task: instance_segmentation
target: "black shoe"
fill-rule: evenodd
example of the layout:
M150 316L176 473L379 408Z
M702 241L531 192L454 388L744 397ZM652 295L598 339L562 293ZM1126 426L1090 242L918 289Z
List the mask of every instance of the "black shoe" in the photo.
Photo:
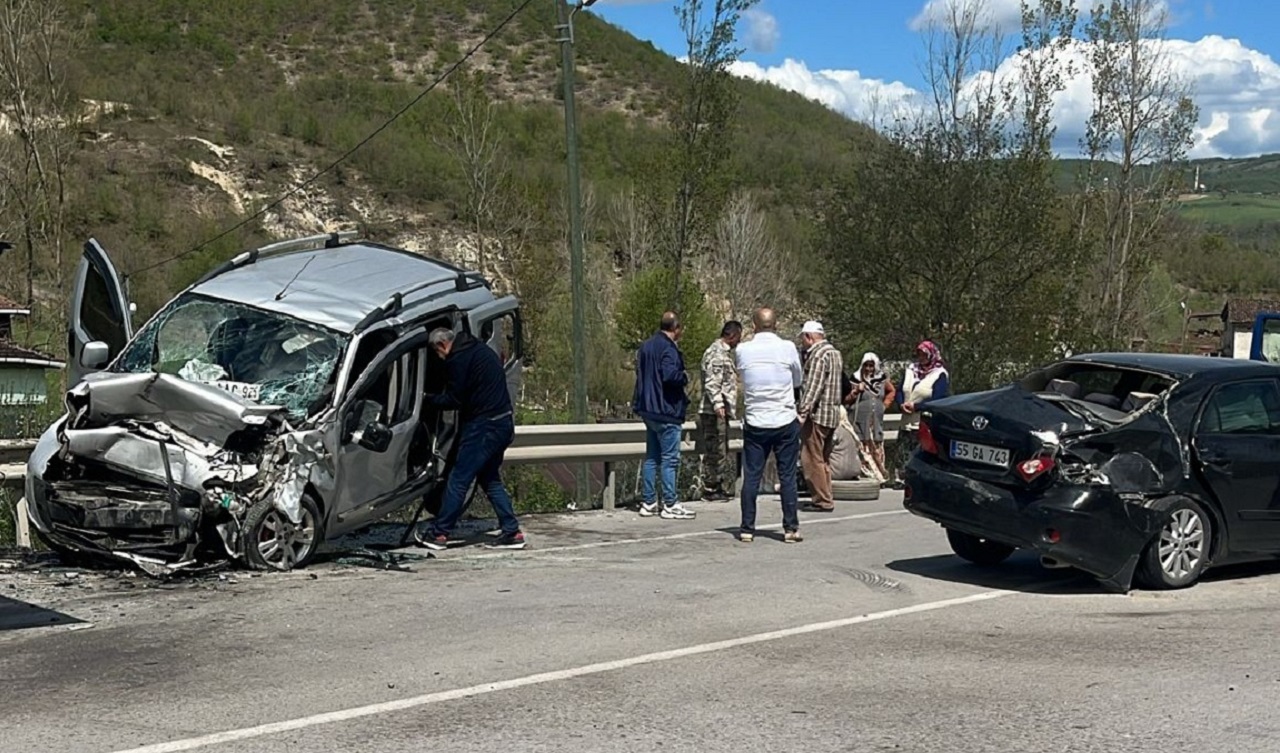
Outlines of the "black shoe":
M524 534L520 530L513 533L500 535L486 545L487 548L500 549L523 549L527 546Z
M726 502L733 498L728 493L721 489L716 489L712 490L704 490L701 500L707 502Z

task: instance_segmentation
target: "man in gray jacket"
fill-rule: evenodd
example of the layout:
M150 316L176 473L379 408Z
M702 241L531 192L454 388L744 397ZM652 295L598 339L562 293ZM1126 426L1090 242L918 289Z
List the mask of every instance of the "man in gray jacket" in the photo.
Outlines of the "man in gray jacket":
M737 375L734 362L733 350L741 340L743 328L739 321L729 321L724 324L720 335L704 352L701 363L701 398L698 417L697 447L702 459L701 471L704 501L728 501L731 497L724 487L726 472L726 445L728 437L728 423L733 417L737 401Z

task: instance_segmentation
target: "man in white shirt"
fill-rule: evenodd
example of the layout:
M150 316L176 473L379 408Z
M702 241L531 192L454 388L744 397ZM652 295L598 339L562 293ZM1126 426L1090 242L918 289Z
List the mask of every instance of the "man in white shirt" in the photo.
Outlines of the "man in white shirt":
M800 542L796 475L800 441L800 424L796 406L796 391L803 383L803 372L796 344L776 336L776 315L770 308L759 308L753 316L754 337L738 345L735 357L737 370L742 380L745 407L744 422L744 486L741 497L742 518L739 537L742 542L753 541L758 488L769 453L774 454L781 484L784 539L787 543Z

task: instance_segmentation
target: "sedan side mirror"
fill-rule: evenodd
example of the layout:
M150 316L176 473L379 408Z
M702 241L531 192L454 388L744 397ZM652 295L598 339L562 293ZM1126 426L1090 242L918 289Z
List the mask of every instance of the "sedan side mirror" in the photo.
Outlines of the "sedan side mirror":
M380 422L374 421L367 424L361 433L358 442L358 446L377 453L383 453L389 449L392 438L391 428Z
M91 370L98 370L104 368L108 363L110 359L110 348L105 342L99 341L93 341L85 344L81 352L79 362L83 368Z

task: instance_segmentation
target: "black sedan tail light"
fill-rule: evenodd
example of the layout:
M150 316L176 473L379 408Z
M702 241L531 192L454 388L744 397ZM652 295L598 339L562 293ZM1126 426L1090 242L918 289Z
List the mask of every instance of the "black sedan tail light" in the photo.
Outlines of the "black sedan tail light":
M918 430L918 437L920 448L925 452L937 456L939 453L939 446L927 421L921 419Z
M1016 468L1018 475L1022 478L1024 482L1029 483L1053 470L1057 463L1052 456L1042 454L1017 464Z

